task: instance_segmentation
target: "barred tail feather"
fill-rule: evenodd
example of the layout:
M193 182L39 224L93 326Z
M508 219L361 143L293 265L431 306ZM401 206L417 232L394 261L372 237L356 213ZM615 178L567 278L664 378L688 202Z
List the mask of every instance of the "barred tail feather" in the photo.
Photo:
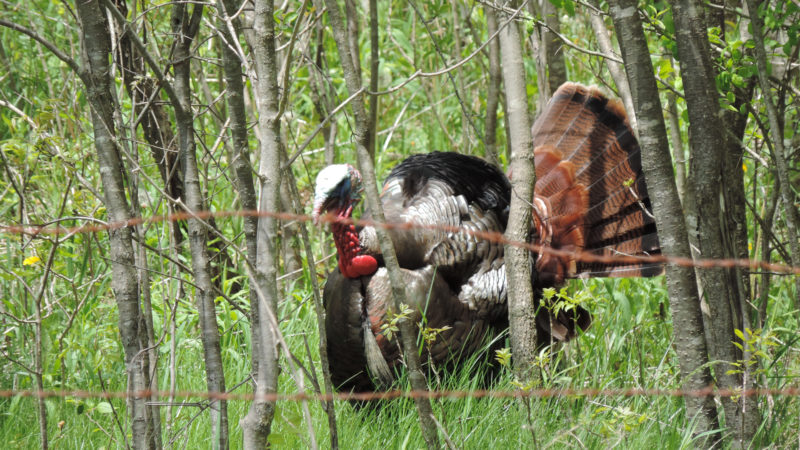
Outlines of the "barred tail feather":
M598 89L567 82L560 87L533 126L536 174L534 226L539 244L562 250L581 250L604 256L640 256L661 254L642 168L639 145L627 121L624 110L619 102L609 100ZM646 262L597 263L581 261L576 257L550 256L544 253L537 258L537 269L542 283L558 283L569 277L588 276L653 276L663 271L661 264Z

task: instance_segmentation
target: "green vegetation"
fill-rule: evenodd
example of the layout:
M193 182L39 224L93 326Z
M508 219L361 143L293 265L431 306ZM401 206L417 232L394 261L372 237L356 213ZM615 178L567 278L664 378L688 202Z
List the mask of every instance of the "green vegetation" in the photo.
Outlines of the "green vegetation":
M0 229L0 392L36 390L38 373L46 391L125 392L127 379L112 280L109 231L40 234ZM43 46L5 25L0 28L0 90L0 225L74 227L108 222L85 89L73 72ZM438 399L433 405L442 429L458 448L693 448L692 429L679 396L562 396L524 401L507 398ZM534 388L680 389L678 361L672 345L673 327L664 277L647 279L573 281L559 294L590 309L596 321L574 342L540 354L542 382ZM487 90L486 57L481 53L448 76L420 78L379 100L376 170L382 177L402 158L414 152L444 149L483 156L482 134ZM204 392L207 387L185 224L157 221L141 226L142 243L158 362L158 386L162 391ZM711 28L722 109L750 114L743 140L742 174L747 201L748 254L751 259L790 264L784 207L778 201L763 100L737 103L738 89L753 85L757 73L739 15L732 15L724 30ZM459 1L420 5L434 31L430 36L405 2L390 1L380 4L381 44L380 89L401 85L415 70L434 71L445 66L431 39L454 61L472 53L488 36L481 4L458 7ZM751 328L737 331L738 345L750 357L735 366L755 377L755 387L779 389L796 385L800 370L800 318L794 277L777 274L765 281L760 271L751 274ZM212 212L241 209L230 167L233 157L227 129L219 42L213 29L203 25L197 40L193 76L199 168L206 204ZM238 395L252 392L249 280L243 266L246 252L242 218L217 218L215 226L226 241L215 247L216 308L227 388ZM289 154L293 155L314 129L331 109L347 98L334 42L327 35L320 44L327 58L318 74L314 71L315 37L304 36L297 44L283 125ZM309 227L318 266L311 271L298 251L298 235L284 227L287 245L282 268L300 262L301 273L285 275L279 313L282 331L293 355L322 383L316 321L309 277L321 276L335 266L330 239L322 228ZM50 445L55 448L124 448L131 430L125 399L50 397L44 401ZM335 402L340 448L421 448L425 446L412 400L401 399L361 408L347 402ZM158 168L137 121L118 68L113 74L128 199L142 218L171 213ZM779 1L767 15L768 47L783 103L784 132L794 193L800 190L797 75L783 69L798 62L797 3ZM33 29L76 61L81 58L78 25L68 4L34 0L29 6L3 5L0 18ZM209 420L201 397L160 399L164 447L211 448ZM794 448L800 438L800 401L795 397L776 395L757 398L762 420L753 447ZM663 99L682 87L674 50L674 27L666 4L646 2L647 31L658 76L664 81ZM0 398L0 447L40 448L38 400L14 395ZM300 403L279 402L269 441L277 448L305 448L310 442ZM564 46L568 79L613 89L610 74L601 59ZM318 134L292 166L308 213L316 171L324 165L325 137ZM144 1L149 10L136 25L146 24L148 45L166 61L172 38L167 4ZM431 389L462 391L483 389L487 364L475 358L454 373L442 373L431 381ZM563 34L586 48L596 48L593 33L583 12L570 0L559 1ZM336 162L354 161L347 109L334 118ZM276 15L280 42L286 43L296 23L317 14L297 13L298 1ZM231 448L241 448L242 434L238 421L248 412L249 402L235 399L228 404ZM327 418L318 402L309 402L317 443L329 447ZM510 392L520 387L505 365L489 389ZM525 61L531 106L539 96L534 58ZM369 35L364 31L359 40L365 85L369 76ZM688 116L683 98L676 99L682 139L686 140ZM507 163L502 107L497 136L500 162ZM279 392L298 391L283 360ZM248 121L256 121L252 88L248 85ZM175 243L175 226L184 228L184 242ZM257 138L250 134L250 148L256 156ZM682 161L689 151L673 149ZM397 388L409 389L404 377Z

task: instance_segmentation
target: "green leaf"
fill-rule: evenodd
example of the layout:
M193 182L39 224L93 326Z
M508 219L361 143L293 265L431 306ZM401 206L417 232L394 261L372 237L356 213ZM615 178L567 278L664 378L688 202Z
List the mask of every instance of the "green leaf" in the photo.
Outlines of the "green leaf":
M113 412L113 408L109 402L101 402L96 405L95 410L100 413L103 414L110 414Z
M615 290L614 294L614 298L620 309L623 321L628 322L631 318L631 307L629 299L624 293Z
M575 6L573 1L571 0L562 0L562 5L570 17L574 17L575 15Z

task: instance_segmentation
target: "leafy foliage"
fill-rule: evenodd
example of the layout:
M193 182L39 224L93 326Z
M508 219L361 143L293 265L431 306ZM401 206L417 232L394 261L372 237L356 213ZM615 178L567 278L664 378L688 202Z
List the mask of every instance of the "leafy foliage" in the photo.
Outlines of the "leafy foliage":
M24 235L1 232L0 243L0 390L35 390L34 346L42 348L41 376L46 389L118 392L126 390L127 377L112 290L108 232ZM0 224L51 224L70 227L107 222L84 89L76 75L43 46L14 30L0 26L0 117ZM542 388L679 388L677 358L671 344L673 326L663 278L647 280L576 281L544 295L566 311L579 304L593 311L596 323L571 344L543 351L538 361ZM599 396L538 399L530 401L530 416L511 399L483 398L442 399L434 408L456 445L466 448L531 447L531 430L541 446L692 448L691 429L684 429L682 398ZM379 99L376 168L381 175L410 153L444 149L482 156L488 70L485 50L446 75L421 77ZM741 171L749 203L747 224L750 258L787 263L784 208L767 218L776 186L762 100L738 101L757 76L742 10L725 10L723 23L708 27L716 62L716 83L722 107L748 116ZM160 388L202 392L206 389L199 329L187 245L175 241L181 224L154 222L140 227L154 330ZM381 63L377 75L381 91L400 86L416 71L434 72L472 54L487 37L483 6L450 2L418 2L422 18L405 2L389 1L379 5ZM278 40L287 43L297 20L305 24L288 75L284 127L289 154L294 154L331 110L347 97L335 48L318 10L298 11L299 2L287 2L287 9L276 13ZM734 370L750 369L760 387L789 387L800 371L798 320L791 277L752 275L753 326L737 330L737 346L750 357L737 362ZM197 42L193 84L201 181L210 210L237 210L239 198L229 170L233 156L227 134L224 78L217 64L221 44L211 23L202 25ZM249 392L251 336L242 219L223 218L214 225L226 240L214 261L220 293L215 304L226 377L237 393ZM800 7L790 1L765 3L764 11L774 92L764 94L783 98L783 135L791 154L793 192L800 192L797 61ZM45 400L51 444L63 448L116 448L124 446L127 411L124 400L69 396ZM171 213L156 161L142 133L118 69L113 75L129 201L138 203L137 214L147 217ZM342 401L335 404L342 448L423 447L411 400L395 400L379 408L356 408ZM310 270L302 257L285 252L284 269L297 257L303 268L299 276L285 273L280 325L292 353L320 380L317 334L309 278L336 265L331 259ZM0 18L31 28L75 60L80 61L78 29L69 4L36 0L24 5L5 5ZM665 2L645 2L641 9L646 18L653 61L665 90L682 91L671 11ZM485 361L476 358L454 373L443 373L434 380L432 388L462 391L484 388L483 379L492 378L491 390L520 389L509 368L512 356L508 347L492 355L501 367L493 377ZM36 400L19 396L0 399L0 441L10 448L36 448L38 441ZM789 446L797 441L798 401L791 396L759 399L765 417L755 445ZM197 418L203 399L176 399L162 408L164 443L202 443L208 436L207 418ZM144 1L135 24L153 52L167 61L172 40L167 3ZM300 403L280 402L270 441L276 448L309 446ZM603 61L564 45L570 79L615 89ZM292 167L302 197L309 200L315 173L324 163L325 135L315 135ZM558 0L564 36L594 49L594 37L579 2ZM336 162L352 161L350 117L346 109L333 118ZM318 259L333 249L321 229L310 229ZM369 34L361 32L358 41L364 78L369 78ZM319 403L310 403L315 431L324 437L328 425ZM531 106L538 96L534 58L526 61ZM246 413L247 403L233 400L228 410L234 424ZM411 314L406 308L383 327L387 338L397 332L396 321ZM443 330L423 326L423 343L429 346ZM284 372L280 379L280 392L296 392L294 381ZM683 139L688 118L683 98L677 101ZM499 112L498 148L506 148L502 107ZM242 442L238 426L231 427L231 444ZM674 148L675 158L685 158L684 148ZM284 240L297 240L285 227ZM250 148L256 148L256 135L250 135ZM256 101L248 84L248 102ZM527 18L526 27L540 26Z

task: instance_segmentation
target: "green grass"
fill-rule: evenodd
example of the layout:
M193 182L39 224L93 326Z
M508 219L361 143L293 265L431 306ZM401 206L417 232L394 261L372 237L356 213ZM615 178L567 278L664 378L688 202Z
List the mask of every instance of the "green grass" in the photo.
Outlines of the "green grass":
M604 396L596 397L563 397L529 400L530 416L523 400L486 398L443 399L434 401L434 410L443 429L458 448L692 448L691 425L686 426L683 398L634 396ZM671 346L671 322L661 314L667 310L663 279L592 282L584 287L576 285L593 304L595 323L587 332L561 350L542 357L543 388L679 388L677 361ZM404 399L385 402L380 406L357 408L347 402L335 403L341 448L423 448L424 444L412 400ZM111 400L116 416L102 399L53 398L46 400L50 441L53 448L119 448L123 441L114 417L126 423L124 400ZM191 306L181 304L179 334L168 336L161 346L161 387L167 387L166 364L170 338L178 340L178 390L204 391L205 383L198 332ZM315 371L319 375L316 321L308 292L301 287L282 304L283 331L293 352L303 361L308 361L303 339L308 339ZM0 442L11 448L37 448L39 444L37 408L33 398L0 399ZM220 302L219 311L227 385L232 386L249 376L249 330L247 323ZM167 408L162 408L165 444L173 439L177 447L198 448L209 447L210 424L206 413L196 417L198 407L174 408L167 434ZM757 444L771 444L776 447L793 446L797 441L797 402L789 397L761 401L771 414L762 427ZM270 440L276 448L305 448L311 444L300 403L283 402L279 403ZM777 357L762 378L772 388L792 384L798 358L790 343L784 347L773 347L772 355ZM444 374L433 388L453 390L481 389L485 365L475 359L453 374ZM77 364L77 373L69 377L64 389L100 390L99 380L85 363ZM241 431L237 423L249 408L245 401L231 401L228 405L232 448L241 448ZM323 448L329 446L327 418L318 403L309 403L317 440ZM124 390L123 367L118 360L105 365L102 370L108 391ZM504 368L492 389L514 390L513 376ZM787 326L796 322L788 315L774 315L775 328L789 335L793 334ZM3 381L16 379L16 389L30 389L30 381L22 372L15 378L5 374ZM285 369L280 380L280 392L297 391ZM251 388L246 384L235 392L244 393ZM409 388L404 379L399 386Z

